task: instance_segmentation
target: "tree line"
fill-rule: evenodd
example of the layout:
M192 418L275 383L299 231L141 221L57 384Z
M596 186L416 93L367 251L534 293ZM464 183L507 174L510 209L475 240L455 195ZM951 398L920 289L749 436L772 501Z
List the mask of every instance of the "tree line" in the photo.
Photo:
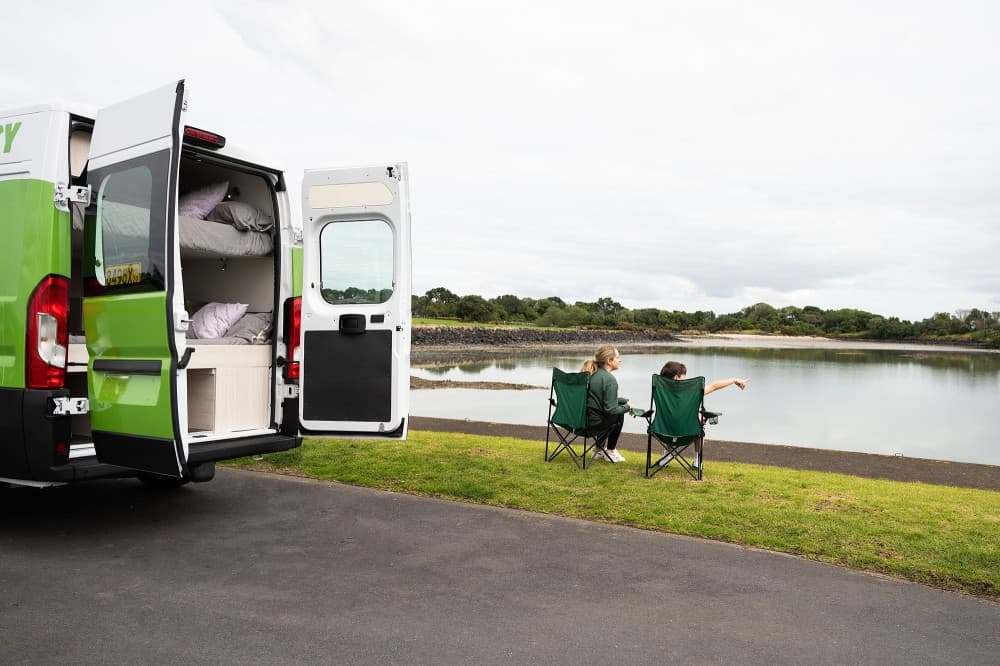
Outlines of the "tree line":
M841 336L886 340L927 339L966 340L1000 348L1000 313L975 308L947 313L937 313L923 320L915 322L854 309L825 310L815 306L777 308L765 303L758 303L729 314L717 314L711 311L688 312L651 308L629 309L607 296L592 302L577 301L571 304L556 296L538 299L524 298L509 294L488 299L478 295L458 295L443 287L437 287L420 296L412 296L412 312L416 317L453 319L466 322L497 323L528 323L545 327L589 327L659 329L673 331L725 332L758 332L791 335Z

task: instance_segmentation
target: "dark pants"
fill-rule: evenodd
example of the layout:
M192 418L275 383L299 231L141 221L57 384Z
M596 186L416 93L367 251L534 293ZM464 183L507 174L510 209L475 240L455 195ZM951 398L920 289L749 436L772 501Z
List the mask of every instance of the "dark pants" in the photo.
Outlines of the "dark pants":
M609 430L598 438L597 445L610 450L616 449L618 441L624 425L624 414L618 415L609 415L595 428L601 430L605 428L609 428Z

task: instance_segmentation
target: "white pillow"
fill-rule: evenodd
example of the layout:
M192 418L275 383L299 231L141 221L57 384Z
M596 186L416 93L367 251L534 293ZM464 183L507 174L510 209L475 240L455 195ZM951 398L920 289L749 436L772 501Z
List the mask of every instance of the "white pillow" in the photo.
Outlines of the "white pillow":
M228 330L245 314L248 308L248 304L211 302L201 308L192 318L187 334L187 338L200 339L213 339L223 337Z
M273 221L271 217L252 205L241 201L223 201L212 210L207 219L231 224L235 228L240 230L265 231L273 227Z
M229 182L225 181L194 190L180 196L178 202L178 214L182 216L204 219L225 197L229 188Z

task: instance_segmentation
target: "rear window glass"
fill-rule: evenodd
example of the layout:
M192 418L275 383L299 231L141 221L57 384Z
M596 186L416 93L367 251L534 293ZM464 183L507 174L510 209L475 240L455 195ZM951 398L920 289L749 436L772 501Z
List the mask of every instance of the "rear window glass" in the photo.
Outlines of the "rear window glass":
M392 228L384 220L371 219L333 222L324 227L320 236L321 275L322 279L321 292L324 299L331 304L379 304L390 300L394 290L394 245Z

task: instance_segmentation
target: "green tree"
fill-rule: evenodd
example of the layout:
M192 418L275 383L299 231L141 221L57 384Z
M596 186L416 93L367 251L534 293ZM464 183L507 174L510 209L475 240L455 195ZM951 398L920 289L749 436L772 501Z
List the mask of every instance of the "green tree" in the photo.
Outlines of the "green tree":
M561 327L569 327L585 325L591 323L593 315L584 308L576 306L562 306L554 305L546 310L545 313L538 318L537 323L542 326Z
M638 326L649 328L657 328L661 326L660 321L660 316L661 312L657 309L651 308L632 310L632 321Z
M511 321L530 321L536 318L537 314L525 301L529 299L522 299L514 295L507 294L498 297L489 301L496 307L498 315L505 314L507 319Z
M459 319L463 321L471 321L482 322L495 321L496 317L496 312L494 306L481 296L475 295L468 295L460 298L456 306L456 314Z
M420 313L422 316L435 317L453 317L457 316L456 310L459 300L459 296L444 287L437 287L426 292L420 303Z

